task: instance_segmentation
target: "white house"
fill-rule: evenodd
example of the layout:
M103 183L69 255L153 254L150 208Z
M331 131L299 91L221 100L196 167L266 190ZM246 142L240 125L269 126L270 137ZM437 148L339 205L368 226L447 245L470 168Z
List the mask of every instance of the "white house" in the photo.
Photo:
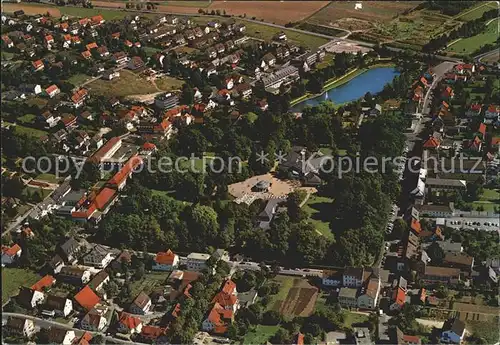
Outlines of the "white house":
M55 85L54 84L45 89L45 92L48 97L52 98L58 94L60 93L60 89Z
M31 320L22 318L14 317L10 317L7 322L7 329L10 334L15 334L21 336L25 338L30 338L36 333L34 322Z
M140 333L142 329L143 325L141 320L137 317L133 316L130 314L123 312L120 315L119 322L118 320L117 330L121 333L131 334Z
M200 253L190 253L187 257L187 263L186 261L187 268L188 270L193 271L202 271L208 268L206 261L210 258L210 254Z
M21 290L18 295L17 298L18 302L23 306L29 309L32 309L39 305L43 303L45 296L42 292L38 291L28 288L21 288Z
M91 331L95 331L99 332L103 330L106 326L107 322L106 318L94 311L91 311L85 315L80 322L80 328Z
M343 286L346 287L361 287L363 280L364 268L362 267L346 267L343 274Z
M76 337L75 333L73 330L69 330L53 327L49 330L48 338L50 343L52 343L64 345L72 345L72 344Z
M9 265L13 263L21 256L22 251L21 247L17 244L15 244L10 247L6 246L2 247L2 258L1 260L2 266L7 265Z
M49 295L44 305L43 310L43 314L47 315L51 315L67 317L73 310L73 304L71 300L67 298L62 297L53 295Z
M109 265L110 262L114 259L112 255L111 251L101 245L96 245L92 248L91 252L84 257L84 265L91 266L99 268L104 268Z
M465 328L465 323L457 318L458 319L451 319L447 320L443 326L441 334L441 342L447 343L460 344L464 338L466 329Z
M163 271L171 271L177 268L177 267L179 263L179 256L175 254L169 249L167 252L158 252L154 260L154 263L152 267L152 270Z

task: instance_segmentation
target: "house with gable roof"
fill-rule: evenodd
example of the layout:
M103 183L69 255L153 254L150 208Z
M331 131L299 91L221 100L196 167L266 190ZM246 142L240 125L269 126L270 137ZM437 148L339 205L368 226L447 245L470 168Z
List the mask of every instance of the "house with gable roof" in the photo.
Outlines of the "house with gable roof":
M441 334L440 341L444 343L460 344L464 338L466 330L464 322L457 318L453 319L450 319L445 322L442 329Z
M84 329L89 331L100 332L106 327L107 323L107 322L106 318L101 315L95 310L90 310L80 321L80 328Z
M134 300L131 305L129 309L131 313L136 314L143 315L147 314L150 310L152 306L152 302L149 296L143 292L140 292L139 294Z
M77 303L86 310L89 311L93 309L100 301L101 300L99 296L87 285L85 287L76 294L74 298Z
M7 265L13 264L18 258L20 258L22 251L21 247L17 244L15 244L11 246L2 246L2 256L1 260L2 266Z
M84 265L91 266L99 268L104 268L114 259L110 250L101 245L97 244L92 249L84 258Z
M237 295L236 285L230 278L223 283L222 289L213 297L212 303L217 303L225 309L230 310L234 313L239 309L239 301Z
M169 249L165 252L158 252L154 260L153 267L152 265L152 270L161 271L171 271L177 268L177 267L179 263L179 256L175 254Z
M229 326L233 322L234 318L234 314L232 310L225 309L217 303L214 304L203 321L202 324L202 330L208 332L216 334L225 334Z
M121 312L119 318L117 326L117 329L120 333L133 334L141 333L143 326L142 321L137 317L125 312Z

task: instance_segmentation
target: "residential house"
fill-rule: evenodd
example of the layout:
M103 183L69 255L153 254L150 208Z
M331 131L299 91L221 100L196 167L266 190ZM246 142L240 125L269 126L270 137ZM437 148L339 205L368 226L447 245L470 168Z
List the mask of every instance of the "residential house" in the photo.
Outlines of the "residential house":
M127 54L125 52L121 51L119 52L117 52L112 55L111 60L117 64L118 66L122 66L126 65L129 60L129 58Z
M64 266L57 277L61 281L76 285L84 285L90 281L90 271L86 268L82 268L74 266Z
M175 269L176 269L179 263L179 259L178 255L174 254L170 249L165 252L159 252L156 256L153 263L152 270L163 271L171 271Z
M59 247L59 251L61 255L66 261L67 262L71 264L75 264L82 249L82 245L77 240L72 237L65 242L61 245Z
M127 65L127 68L131 70L136 70L144 66L145 65L143 60L139 56L135 56L131 58Z
M207 263L206 263L210 256L209 254L201 253L191 253L187 256L187 260L186 265L188 270L193 271L202 271L206 269L208 269Z
M31 286L31 289L38 291L43 292L48 289L54 284L55 284L56 280L53 276L49 275L45 275L45 276L38 281L38 282Z
M135 314L144 315L148 313L150 311L152 304L150 297L143 292L141 292L134 300L131 305L129 309L131 313Z
M31 310L35 308L39 305L43 303L45 296L42 292L28 288L24 287L21 287L16 299L19 304L24 307Z
M390 310L392 311L401 310L406 302L406 290L399 286L398 287L394 289L391 298Z
M2 266L6 265L10 265L12 264L20 258L22 251L21 247L17 244L15 244L11 246L2 246L2 256L1 260Z
M82 88L78 90L71 96L72 103L73 101L73 106L74 108L78 108L82 106L84 103L84 102L88 97L88 92L86 89Z
M474 265L474 257L462 252L449 252L446 253L442 263L443 266L455 268L459 268L463 272L467 273L471 273Z
M74 340L75 340L76 336L74 331L55 327L51 327L48 333L48 337L49 343L53 344L68 345L72 345Z
M262 60L266 65L271 67L275 65L276 61L276 58L272 53L268 53L263 56Z
M83 308L87 311L91 311L100 301L101 300L99 296L88 286L90 285L86 285L85 287L76 294L74 298L77 303Z
M48 296L43 306L42 314L50 316L58 316L67 317L73 310L73 304L71 300L67 298L53 295L48 295Z
M463 191L467 189L467 184L465 180L452 179L430 178L425 179L426 188L430 188L433 191Z
M444 343L448 343L459 344L464 340L466 330L464 322L457 318L453 319L450 319L445 322L441 331L440 341Z
M443 267L431 266L426 266L424 272L420 277L423 282L429 284L455 284L461 280L460 269L456 268Z
M108 273L104 270L102 270L94 276L90 282L88 284L89 287L94 291L103 293L104 286L110 281L110 278Z
M132 261L132 257L131 253L127 250L123 250L117 258L112 262L111 266L113 270L122 272L121 271L123 270L123 265L130 265L131 261Z
M233 322L234 318L234 314L232 310L225 309L217 303L215 303L202 323L202 330L208 332L216 334L225 334L229 326Z
M45 66L42 60L37 60L32 62L33 71L38 72L36 71L41 71L43 70Z
M476 103L472 104L466 112L466 116L469 117L475 117L480 115L481 113L482 108L482 104L481 104Z
M338 295L338 301L341 306L351 308L356 308L358 304L357 295L357 288L342 287L339 292Z
M322 281L322 285L329 287L337 287L341 286L342 282L342 276L337 271L323 270Z
M97 48L97 52L100 58L104 58L110 55L110 54L106 46L101 46Z
M137 317L125 312L121 312L119 318L118 322L117 329L120 333L132 334L136 334L141 333L141 332L143 325L141 320Z
M80 321L80 328L86 330L95 332L99 332L103 331L107 324L107 321L105 317L101 315L96 311L94 310L90 310Z
M15 317L9 317L7 323L7 333L19 336L29 339L36 333L34 322L32 320L23 318Z
M362 288L360 293L357 299L357 304L359 308L370 309L375 309L378 304L381 286L381 281L379 277L371 277L368 281Z
M54 84L45 89L45 93L49 98L53 98L54 97L58 94L60 93L60 89L57 87L58 86Z
M101 245L97 244L92 249L84 258L84 265L91 266L99 268L104 268L114 259L110 250Z
M166 93L156 97L155 100L155 106L160 109L167 110L175 107L179 104L179 100L178 96L172 93Z
M47 264L50 273L55 274L59 273L62 268L65 264L64 265L64 260L58 255L56 254Z
M212 303L217 303L225 309L230 310L234 313L239 309L239 301L237 295L236 285L231 279L227 279L223 284L222 289L213 297Z
M250 84L246 83L241 83L235 87L235 90L239 97L243 98L241 99L246 99L250 97L252 93L252 88Z
M362 267L347 267L344 269L343 278L343 286L348 287L357 288L361 287L363 282L364 268Z
M166 336L167 330L169 328L164 328L156 326L154 326L146 325L142 327L141 336L143 338L154 343L163 343L165 342L161 340Z

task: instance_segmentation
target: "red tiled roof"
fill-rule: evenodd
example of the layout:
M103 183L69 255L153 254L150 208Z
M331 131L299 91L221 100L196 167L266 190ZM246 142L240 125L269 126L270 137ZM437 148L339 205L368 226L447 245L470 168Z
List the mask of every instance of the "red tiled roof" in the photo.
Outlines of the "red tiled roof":
M162 335L166 334L166 328L156 327L158 326L151 326L147 325L142 327L141 335L148 338L153 339L155 339Z
M100 298L95 293L87 284L81 291L76 294L74 298L81 306L87 310L90 310L94 308L96 304L100 302Z
M226 280L222 288L221 292L223 292L227 294L233 294L236 289L236 285L231 279L227 279L229 280Z
M116 32L111 34L112 38L119 38L120 36L120 32Z
M124 44L129 47L133 46L133 43L128 40L125 40Z
M172 265L174 262L175 258L175 254L169 249L168 248L167 252L158 252L155 258L155 262L159 264L165 264Z
M147 142L143 144L142 148L145 150L152 150L156 149L156 145L152 143L148 142Z
M60 24L60 27L63 29L67 29L69 26L70 25L66 22L64 22Z
M80 42L80 40L79 36L74 36L73 35L72 40L74 43L79 42Z
M215 328L214 329L214 333L219 334L225 333L227 330L228 325L227 324L223 319L224 318L230 319L232 316L232 310L225 310L217 303L215 303L215 304L209 313L207 319L214 324Z
M415 344L420 342L420 338L417 336L407 335L403 335L402 339L403 339L404 342L406 342Z
M172 117L180 115L182 112L183 111L188 109L188 106L186 105L180 105L165 112L163 116L164 119L169 119Z
M97 24L98 24L104 21L103 16L101 15L97 15L92 17L91 18L92 23Z
M304 334L303 334L300 332L299 332L296 337L296 339L295 344L298 345L303 345L304 343Z
M73 102L73 103L77 103L83 99L88 95L88 91L86 89L82 88L81 88L73 94L71 98Z
M491 145L493 146L500 145L500 137L493 137L491 140Z
M414 230L418 235L422 230L421 225L419 221L417 219L413 218L412 217L411 225L411 229Z
M479 104L475 103L477 104L472 104L470 107L471 110L474 111L480 111L482 107L482 106L483 105Z
M483 136L483 138L486 134L486 124L482 123L481 123L479 127L478 132L482 134Z
M39 68L39 67L43 66L43 62L40 60L35 60L37 61L33 61L32 64L35 69Z
M83 51L81 54L83 57L87 59L91 57L92 56L90 51L86 50L87 51Z
M398 288L394 290L393 297L393 301L399 305L402 306L405 304L406 296L405 291L399 287Z
M50 86L45 90L47 94L49 94L59 89L58 88L55 84L54 84Z
M45 276L32 286L31 287L32 290L41 291L43 291L44 288L52 286L55 282L56 280L53 276L49 275L45 275Z
M3 254L10 256L14 256L15 255L20 251L21 251L21 247L17 244L12 245L14 246L8 247L3 247L2 250Z
M422 288L419 295L419 299L424 303L425 303L426 297L427 293L426 295L426 289L424 288Z
M136 155L132 157L125 163L125 164L108 182L109 184L118 186L119 185L123 183L133 171L134 169L143 164L143 159Z
M87 25L90 21L90 19L88 18L83 18L79 20L79 24L83 26Z
M133 329L137 328L138 325L142 323L140 319L129 314L125 312L123 312L120 314L119 323L125 326L129 329Z
M181 309L181 307L180 303L177 303L174 307L171 313L171 315L175 318L179 317Z
M45 37L45 41L47 42L52 41L54 40L52 35L48 35L46 36Z
M426 148L435 148L439 147L440 143L438 139L434 137L430 137L424 144L423 147Z
M105 207L115 195L116 191L113 189L105 187L97 195L93 201L93 204L100 210L104 209Z
M98 46L96 42L93 42L86 45L87 50L89 50L90 52L91 49L98 48Z
M238 301L237 297L234 295L225 293L221 291L214 296L214 297L212 301L217 303L224 307L230 306L234 306Z
M500 107L496 105L489 105L488 110L488 112L499 113L500 111Z
M65 34L64 36L63 34L63 39L66 41L71 41L71 35L69 34Z

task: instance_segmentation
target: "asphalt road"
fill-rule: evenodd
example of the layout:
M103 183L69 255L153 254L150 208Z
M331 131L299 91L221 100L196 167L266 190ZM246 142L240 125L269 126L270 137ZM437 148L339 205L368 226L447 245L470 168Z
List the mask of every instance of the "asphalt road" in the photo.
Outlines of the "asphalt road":
M8 317L12 316L20 318L27 319L34 321L35 325L42 328L46 328L55 327L69 330L73 330L77 336L81 336L85 331L81 329L76 328L63 324L54 321L43 319L29 315L20 314L14 313L2 312L2 319L8 319ZM146 344L133 341L128 341L108 336L100 332L89 332L95 335L101 335L105 339L109 341L114 343L129 344L142 344L146 345Z

